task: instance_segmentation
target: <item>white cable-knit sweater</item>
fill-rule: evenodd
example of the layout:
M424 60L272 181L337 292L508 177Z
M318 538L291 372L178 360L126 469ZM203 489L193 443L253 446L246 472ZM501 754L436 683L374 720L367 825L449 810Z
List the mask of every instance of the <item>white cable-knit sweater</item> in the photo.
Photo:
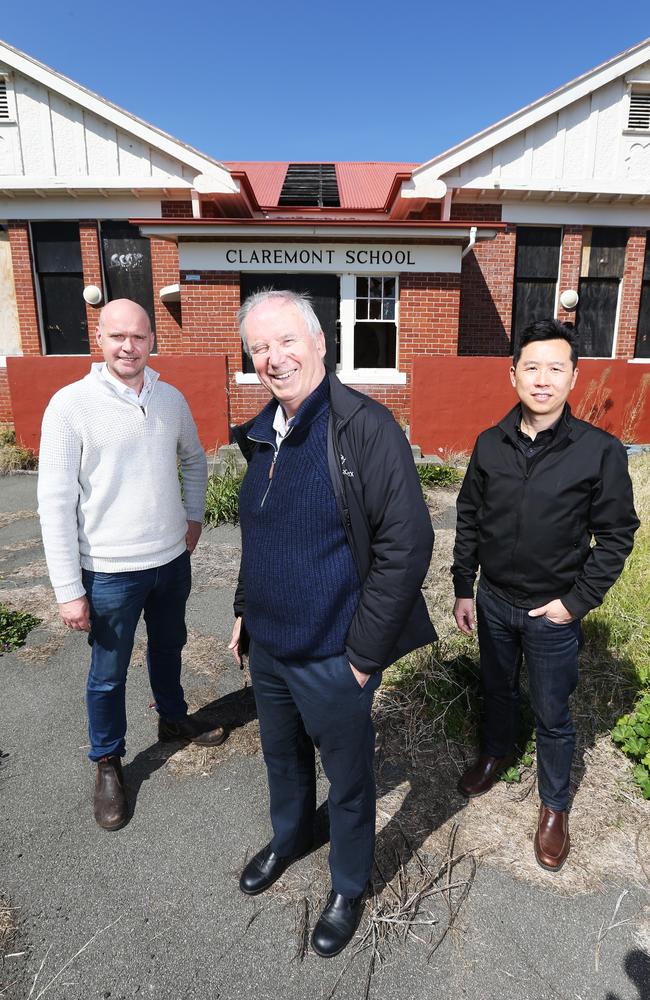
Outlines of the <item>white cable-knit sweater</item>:
M187 520L203 521L208 464L189 408L180 391L158 380L144 410L136 402L124 396L101 375L101 364L93 364L89 375L55 393L44 414L39 459L38 506L48 570L59 604L84 595L80 568L112 573L148 569L170 562L184 551ZM183 507L177 471L177 457L182 467L185 501ZM148 368L149 373L156 381L159 374Z

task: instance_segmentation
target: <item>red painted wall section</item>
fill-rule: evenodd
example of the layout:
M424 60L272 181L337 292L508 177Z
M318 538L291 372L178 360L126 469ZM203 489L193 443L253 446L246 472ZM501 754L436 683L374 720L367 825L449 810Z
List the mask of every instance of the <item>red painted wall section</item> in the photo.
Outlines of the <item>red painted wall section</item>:
M162 379L178 388L184 395L193 414L202 444L208 453L229 441L227 406L225 357L218 355L205 354L199 357L186 355L178 357L155 356L151 358L151 367L160 373ZM17 440L22 444L35 450L39 447L42 416L49 400L58 389L83 377L89 370L89 358L57 356L40 358L26 357L8 357L7 367Z
M478 433L499 421L518 400L509 380L509 358L420 357L415 360L411 416L411 441L420 446L425 454L453 451L470 452ZM580 361L578 380L569 400L573 413L628 441L650 443L650 366L629 363L621 360L586 360Z

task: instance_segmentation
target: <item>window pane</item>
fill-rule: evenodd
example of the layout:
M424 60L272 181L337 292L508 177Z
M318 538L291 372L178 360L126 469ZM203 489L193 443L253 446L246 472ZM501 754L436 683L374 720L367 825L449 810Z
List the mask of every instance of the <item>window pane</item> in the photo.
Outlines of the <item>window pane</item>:
M382 298L382 279L373 277L369 279L370 298Z
M396 328L394 323L356 323L355 327L354 344L354 368L396 368Z
M368 279L364 277L357 277L357 297L368 297Z
M369 303L369 318L372 320L381 319L381 308L382 304L380 299L371 299Z
M368 313L368 303L367 299L356 299L356 318L361 319L367 319Z
M395 298L395 278L386 277L384 280L384 298L390 298L388 297Z
M383 305L383 318L389 320L394 320L395 316L395 302L390 300L384 300Z

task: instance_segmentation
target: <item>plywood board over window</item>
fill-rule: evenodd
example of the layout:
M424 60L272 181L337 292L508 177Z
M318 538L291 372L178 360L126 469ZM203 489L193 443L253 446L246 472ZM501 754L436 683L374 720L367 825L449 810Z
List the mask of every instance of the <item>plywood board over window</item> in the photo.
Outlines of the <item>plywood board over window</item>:
M621 281L623 276L628 235L628 230L620 227L594 227L585 229L584 233L578 309L576 315L576 328L579 340L579 354L583 357L612 357L615 339Z

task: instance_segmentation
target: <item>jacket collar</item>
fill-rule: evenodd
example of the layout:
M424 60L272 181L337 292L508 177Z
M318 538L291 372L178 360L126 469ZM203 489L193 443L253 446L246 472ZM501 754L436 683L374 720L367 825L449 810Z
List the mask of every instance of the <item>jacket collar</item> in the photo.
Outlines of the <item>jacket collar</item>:
M516 429L521 417L521 406L518 402L504 417L497 425L507 438L514 443L517 444L517 434ZM568 437L573 437L575 418L573 418L569 404L565 403L563 411L558 424L556 433L552 444L556 444Z

